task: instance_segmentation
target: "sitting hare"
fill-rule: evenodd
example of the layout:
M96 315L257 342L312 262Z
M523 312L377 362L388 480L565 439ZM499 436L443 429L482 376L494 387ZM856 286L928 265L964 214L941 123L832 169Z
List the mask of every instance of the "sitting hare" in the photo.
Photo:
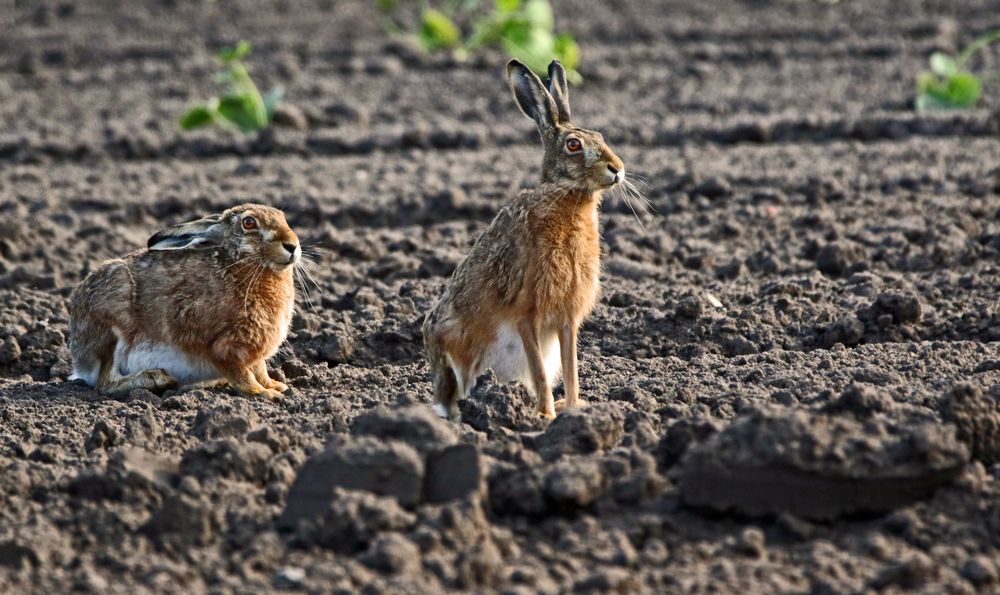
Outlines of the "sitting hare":
M277 399L288 387L270 378L265 363L286 339L294 309L295 292L292 269L302 256L298 240L279 209L247 203L227 210L221 214L167 228L150 237L147 248L105 263L87 277L73 293L70 305L70 346L73 362L73 376L106 393L141 388L156 390L171 386L226 381L243 393Z
M553 418L557 409L579 405L577 334L579 325L594 306L599 288L600 260L598 209L602 192L624 181L623 162L608 148L600 134L571 125L565 72L558 60L549 64L547 89L532 71L515 59L507 65L509 83L520 109L537 124L544 148L540 186L522 192L496 216L455 271L438 303L428 314L423 325L423 336L433 378L435 397L443 415L455 420L459 416L457 401L469 392L478 375L489 368L503 381L521 380L533 391L540 415ZM562 371L566 399L553 403L552 386Z

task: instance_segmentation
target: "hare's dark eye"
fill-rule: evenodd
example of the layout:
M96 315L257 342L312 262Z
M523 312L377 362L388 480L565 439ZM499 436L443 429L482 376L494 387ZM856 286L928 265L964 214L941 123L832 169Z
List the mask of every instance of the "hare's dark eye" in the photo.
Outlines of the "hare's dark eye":
M575 138L570 138L566 140L565 145L568 151L572 153L578 152L582 149L582 145L581 141Z
M254 230L258 228L258 223L256 219L251 216L247 216L242 221L242 228L247 231Z

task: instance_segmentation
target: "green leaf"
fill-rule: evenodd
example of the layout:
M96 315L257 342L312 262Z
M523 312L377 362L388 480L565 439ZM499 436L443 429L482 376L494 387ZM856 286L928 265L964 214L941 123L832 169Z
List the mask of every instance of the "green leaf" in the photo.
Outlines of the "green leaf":
M500 24L499 33L500 41L506 46L514 46L517 48L526 48L533 43L532 35L534 30L530 22L523 18L518 17L508 19Z
M570 34L565 33L556 36L554 43L554 51L556 56L568 71L575 70L580 61L580 51L579 46Z
M428 8L423 11L421 19L422 23L418 37L425 48L429 50L447 49L457 46L461 39L461 32L450 18L439 10Z
M521 1L519 0L496 0L496 11L503 13L508 13L517 11L520 7Z
M972 107L977 103L981 95L981 81L974 75L967 72L960 72L948 78L937 77L927 71L918 75L918 94L916 106L918 110L935 109L958 109Z
M501 40L504 23L502 19L494 18L484 18L476 21L472 33L464 44L466 49L476 49L485 45L496 43Z
M953 58L941 52L934 52L930 57L929 62L931 71L935 74L941 77L949 77L958 72L958 66Z
M525 18L530 22L533 27L545 30L551 32L554 26L554 20L552 8L549 0L527 0L523 10Z
M268 92L263 98L263 102L267 116L267 120L270 121L274 113L274 109L282 99L285 91L281 85L277 85Z
M240 60L247 55L251 50L251 44L243 39L234 46L221 49L217 55L218 59L224 64L227 64L233 61Z
M213 122L213 114L208 106L197 106L187 111L179 120L179 124L182 129L188 130L209 125Z
M244 132L255 132L267 127L267 120L259 114L253 97L246 95L229 94L221 98L217 110L219 115L236 128Z
M918 93L924 94L928 92L930 88L934 86L937 82L937 77L932 73L924 71L918 74L917 83Z
M377 3L380 9L385 12L391 12L396 7L397 1L395 0L377 0Z
M973 107L978 101L981 94L981 84L978 78L974 75L968 72L960 72L949 78L947 86L947 92L950 99L957 107Z
M547 30L535 28L527 29L527 35L517 35L505 36L503 40L504 47L508 53L522 62L537 74L541 76L546 75L548 64L554 56L554 36Z

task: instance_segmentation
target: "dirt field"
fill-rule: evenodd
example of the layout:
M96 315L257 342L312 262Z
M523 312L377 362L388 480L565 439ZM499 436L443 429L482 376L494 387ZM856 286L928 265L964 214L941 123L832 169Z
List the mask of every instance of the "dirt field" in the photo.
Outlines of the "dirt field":
M534 416L525 389L481 379L457 426L430 415L430 383L420 344L421 319L478 233L513 193L536 180L541 155L531 123L518 112L502 77L505 55L485 51L466 62L421 54L383 34L372 1L16 1L16 22L0 35L0 483L0 592L439 592L456 590L534 592L995 592L1000 586L1000 98L996 84L977 110L917 115L913 110L913 78L934 48L953 50L1000 23L996 1L849 1L556 2L559 27L573 31L582 46L584 86L571 89L575 121L601 131L631 172L643 176L654 211L636 217L621 199L609 195L602 208L604 271L601 301L580 332L581 387L590 407L547 424ZM278 206L316 257L310 306L303 298L288 345L271 365L296 391L279 404L250 400L223 389L133 393L109 399L68 380L67 299L74 286L102 260L141 247L154 230L249 200ZM184 108L214 92L214 49L242 38L255 44L250 67L265 84L283 83L305 126L251 137L177 129ZM999 45L973 61L977 70L1000 71Z

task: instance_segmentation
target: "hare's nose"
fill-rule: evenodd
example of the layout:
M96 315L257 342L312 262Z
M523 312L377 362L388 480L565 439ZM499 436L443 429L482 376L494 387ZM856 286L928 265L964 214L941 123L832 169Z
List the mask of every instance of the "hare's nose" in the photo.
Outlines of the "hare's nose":
M624 172L622 168L618 168L611 164L608 164L607 168L612 175L616 183L621 182L624 178Z
M283 242L285 243L282 243L283 248L288 252L294 254L296 250L298 247L297 243Z

